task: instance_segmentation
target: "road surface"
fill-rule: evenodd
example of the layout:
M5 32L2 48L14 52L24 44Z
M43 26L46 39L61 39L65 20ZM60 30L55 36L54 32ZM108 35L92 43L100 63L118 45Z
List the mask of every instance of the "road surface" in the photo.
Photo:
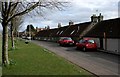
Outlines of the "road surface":
M119 66L118 60L118 56L116 55L106 53L98 51L93 51L95 52L91 51L85 52L78 50L77 51L75 47L62 47L58 45L59 44L53 42L37 41L33 40L35 41L32 41L32 42L50 50L56 54L62 57L63 57L68 60L74 63L83 68L84 68L89 71L97 75L101 76L106 75L110 75L112 77L113 75L117 77L119 75L118 72L119 72L118 69L118 64Z

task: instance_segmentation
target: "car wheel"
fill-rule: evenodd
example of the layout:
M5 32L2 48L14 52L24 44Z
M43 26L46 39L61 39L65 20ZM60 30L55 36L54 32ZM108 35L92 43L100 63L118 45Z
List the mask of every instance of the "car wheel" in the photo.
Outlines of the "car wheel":
M95 49L95 51L98 51L98 49Z
M76 47L76 51L77 50L80 48Z
M87 51L87 50L84 46L83 51Z
M63 46L61 45L63 44L59 43L60 46Z

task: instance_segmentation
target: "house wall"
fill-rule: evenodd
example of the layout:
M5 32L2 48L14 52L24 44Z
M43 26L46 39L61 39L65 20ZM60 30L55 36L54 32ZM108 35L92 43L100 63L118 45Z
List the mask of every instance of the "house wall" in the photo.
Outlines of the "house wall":
M59 37L50 37L50 40L48 41L56 42L61 38Z
M118 51L119 47L118 48L119 44L118 46L120 39L107 39L107 51L113 53L118 54L118 52L119 50ZM105 50L105 39L103 39L103 46Z
M47 40L47 37L35 37L35 40L45 40L43 41Z
M80 41L79 40L79 38L77 37L70 37L76 42Z
M120 54L120 38L118 41L118 54Z
M111 39L107 39L107 51L105 52L108 52L116 54L120 54L120 48L119 50L120 46L119 48L120 44L120 39L113 39L109 38ZM100 39L99 38L85 37L83 38L89 38L95 40L97 44L98 48L100 48ZM105 39L103 39L103 49L105 49Z
M58 41L60 37L35 37L34 36L35 40L48 41L57 42Z

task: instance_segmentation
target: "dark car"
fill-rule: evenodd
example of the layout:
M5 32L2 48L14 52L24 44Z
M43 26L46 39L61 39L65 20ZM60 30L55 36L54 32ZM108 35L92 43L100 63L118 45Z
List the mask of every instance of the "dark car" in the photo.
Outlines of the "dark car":
M74 41L69 37L64 37L66 38L62 38L58 41L59 45L63 46L67 45L71 46L74 45Z
M85 51L89 49L93 50L97 50L97 45L95 41L91 39L81 39L80 41L76 43L77 49L83 49L81 50Z

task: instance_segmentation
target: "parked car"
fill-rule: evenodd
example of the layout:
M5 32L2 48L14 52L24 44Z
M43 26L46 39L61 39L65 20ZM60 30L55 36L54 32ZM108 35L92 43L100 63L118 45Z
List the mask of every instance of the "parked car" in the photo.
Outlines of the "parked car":
M27 37L28 40L31 40L33 38L31 37Z
M74 45L74 41L69 37L64 37L66 38L62 38L58 41L59 45L66 46L64 45L69 45L70 46Z
M27 36L22 36L22 39L25 39L26 37Z
M82 49L83 51L87 51L88 49L97 50L97 45L95 41L91 39L81 39L80 41L76 43L77 49Z

